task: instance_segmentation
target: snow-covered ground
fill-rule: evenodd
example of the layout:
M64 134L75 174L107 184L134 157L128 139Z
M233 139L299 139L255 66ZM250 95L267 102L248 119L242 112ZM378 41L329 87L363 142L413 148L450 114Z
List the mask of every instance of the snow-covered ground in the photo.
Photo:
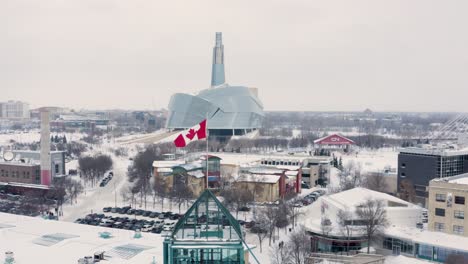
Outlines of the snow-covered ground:
M397 256L390 256L386 257L385 262L385 264L422 264L435 263L433 262L427 261L425 260L408 257L401 255Z
M388 167L393 168L397 168L398 154L398 150L395 148L383 148L379 149L360 149L355 152L347 154L337 152L333 154L339 158L340 156L343 161L343 165L350 164L348 163L353 162L356 164L361 164L363 172L370 171L377 171L382 170Z
M33 130L28 132L24 132L20 131L12 133L1 133L0 136L0 146L5 145L9 145L11 140L14 140L15 142L24 143L28 143L39 142L40 140L40 131L38 130ZM68 141L80 140L85 135L81 133L56 133L52 132L51 134L52 136L57 135L61 136L65 135Z

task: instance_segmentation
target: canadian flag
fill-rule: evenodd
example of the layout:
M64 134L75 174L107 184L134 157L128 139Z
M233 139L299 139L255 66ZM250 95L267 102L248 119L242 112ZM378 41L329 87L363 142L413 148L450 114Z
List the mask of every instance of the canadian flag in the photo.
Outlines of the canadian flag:
M206 125L207 119L203 120L203 121L178 135L176 139L174 141L175 146L178 147L184 147L190 143L192 141L203 139L207 137L207 132Z

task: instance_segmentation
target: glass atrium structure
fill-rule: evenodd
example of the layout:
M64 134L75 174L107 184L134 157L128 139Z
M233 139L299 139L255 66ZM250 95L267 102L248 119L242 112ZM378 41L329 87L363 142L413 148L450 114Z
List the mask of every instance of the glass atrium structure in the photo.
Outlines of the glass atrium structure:
M215 264L245 264L245 256L241 229L239 223L209 190L205 190L193 205L177 223L171 235L167 237L164 243L164 264L200 264L204 263Z

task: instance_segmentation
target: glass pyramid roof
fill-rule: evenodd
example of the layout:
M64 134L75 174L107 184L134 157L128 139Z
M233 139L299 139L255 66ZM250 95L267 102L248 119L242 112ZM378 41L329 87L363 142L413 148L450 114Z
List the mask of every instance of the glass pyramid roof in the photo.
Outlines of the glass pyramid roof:
M242 241L242 235L239 223L221 203L210 190L205 190L185 214L177 223L171 236L175 240L193 240L216 241Z

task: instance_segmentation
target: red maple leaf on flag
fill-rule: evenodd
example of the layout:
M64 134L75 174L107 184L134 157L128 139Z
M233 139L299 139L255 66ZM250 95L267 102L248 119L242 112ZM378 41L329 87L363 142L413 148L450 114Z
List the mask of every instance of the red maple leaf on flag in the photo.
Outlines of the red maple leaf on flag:
M191 140L195 137L196 133L194 129L192 127L185 136Z

